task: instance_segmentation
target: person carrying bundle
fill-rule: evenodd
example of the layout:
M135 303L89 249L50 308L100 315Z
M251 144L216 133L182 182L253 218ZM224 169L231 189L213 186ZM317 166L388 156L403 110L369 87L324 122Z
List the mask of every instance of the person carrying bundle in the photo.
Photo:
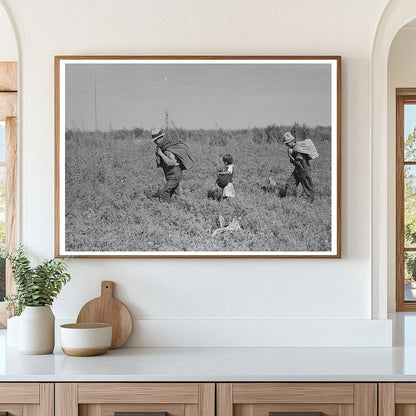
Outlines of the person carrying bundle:
M192 167L194 162L186 144L166 137L162 130L156 129L152 131L152 139L156 145L156 164L163 169L166 181L165 185L160 189L156 195L160 201L168 202L173 195L179 193L180 182L183 176L183 171Z
M286 182L285 188L281 189L279 193L280 198L289 195L296 196L297 187L300 183L303 188L303 194L310 202L314 201L315 192L311 172L310 160L314 159L319 156L312 140L308 139L297 143L295 137L289 132L284 133L284 143L288 148L288 154L290 163L294 165L294 169L291 175Z

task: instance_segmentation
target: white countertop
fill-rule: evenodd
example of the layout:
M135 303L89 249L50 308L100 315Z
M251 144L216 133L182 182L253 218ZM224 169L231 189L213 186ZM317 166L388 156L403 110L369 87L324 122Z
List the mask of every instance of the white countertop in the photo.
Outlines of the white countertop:
M26 381L47 382L222 382L253 382L332 381L371 382L416 381L416 327L416 314L408 315L397 314L394 318L395 347L391 348L120 348L95 357L72 357L65 355L57 344L53 355L24 355L19 353L17 349L6 345L6 330L0 330L0 382Z
M94 357L69 357L56 348L54 355L23 355L13 348L6 349L0 357L0 381L79 382L99 381L152 382L188 382L285 381L416 381L416 348L397 348L123 348L109 351L103 355Z

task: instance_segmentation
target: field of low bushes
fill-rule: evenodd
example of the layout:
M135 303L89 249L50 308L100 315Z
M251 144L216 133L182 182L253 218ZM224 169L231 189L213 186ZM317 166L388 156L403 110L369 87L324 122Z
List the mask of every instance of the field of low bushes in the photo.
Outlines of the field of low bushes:
M169 133L186 142L197 162L191 170L185 171L182 183L183 192L180 197L174 197L170 203L162 203L151 197L165 182L162 170L155 167L155 146L150 139L150 132L140 129L105 132L84 132L69 129L66 133L65 197L66 251L133 251L138 252L161 251L248 251L305 251L318 252L331 250L331 136L329 127L308 128L304 126L294 125L231 131L170 129ZM298 197L279 198L277 192L267 192L263 189L270 177L282 187L294 168L289 162L283 140L283 132L290 129L301 140L307 137L312 138L320 155L312 164L313 179L316 189L315 201L311 204L301 196L302 188L298 188ZM216 172L222 165L221 156L226 153L232 153L235 163L234 185L237 197L229 202L220 202L207 198L208 191L215 185ZM212 235L219 226L218 219L221 214L226 225L236 218L242 230Z

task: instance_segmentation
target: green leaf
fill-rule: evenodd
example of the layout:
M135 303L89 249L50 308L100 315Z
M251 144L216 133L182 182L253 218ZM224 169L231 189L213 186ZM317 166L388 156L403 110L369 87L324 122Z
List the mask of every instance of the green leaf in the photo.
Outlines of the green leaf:
M22 245L20 245L15 251L9 252L0 249L0 256L9 260L16 285L16 293L6 297L7 307L10 310L14 308L16 315L20 315L25 306L38 306L51 305L63 287L71 278L68 272L68 258L47 260L37 266L32 267L28 258Z

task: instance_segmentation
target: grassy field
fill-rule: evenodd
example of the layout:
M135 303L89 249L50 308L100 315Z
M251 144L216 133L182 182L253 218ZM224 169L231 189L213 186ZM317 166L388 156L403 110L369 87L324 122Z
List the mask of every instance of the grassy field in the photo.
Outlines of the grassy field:
M265 192L262 188L270 176L282 187L294 168L289 163L285 147L279 139L269 142L258 137L254 131L250 130L235 134L212 132L204 138L203 131L196 135L189 133L184 137L197 162L191 170L185 171L182 183L183 193L181 197L174 197L170 203L161 203L149 197L165 182L162 170L155 167L155 147L147 132L119 136L115 133L101 133L69 131L66 137L66 164L65 169L66 193L66 251L251 251L327 251L331 249L331 201L330 166L331 140L312 138L320 155L312 164L313 178L316 190L315 202L311 204L300 196L280 199L277 194ZM219 202L207 198L208 191L215 185L216 171L222 164L221 158L224 153L232 153L235 165L234 184L237 196L230 202ZM226 225L235 217L242 227L240 231L223 233L213 236L213 232L219 227L218 220L220 214L224 217ZM297 194L303 193L300 185Z

